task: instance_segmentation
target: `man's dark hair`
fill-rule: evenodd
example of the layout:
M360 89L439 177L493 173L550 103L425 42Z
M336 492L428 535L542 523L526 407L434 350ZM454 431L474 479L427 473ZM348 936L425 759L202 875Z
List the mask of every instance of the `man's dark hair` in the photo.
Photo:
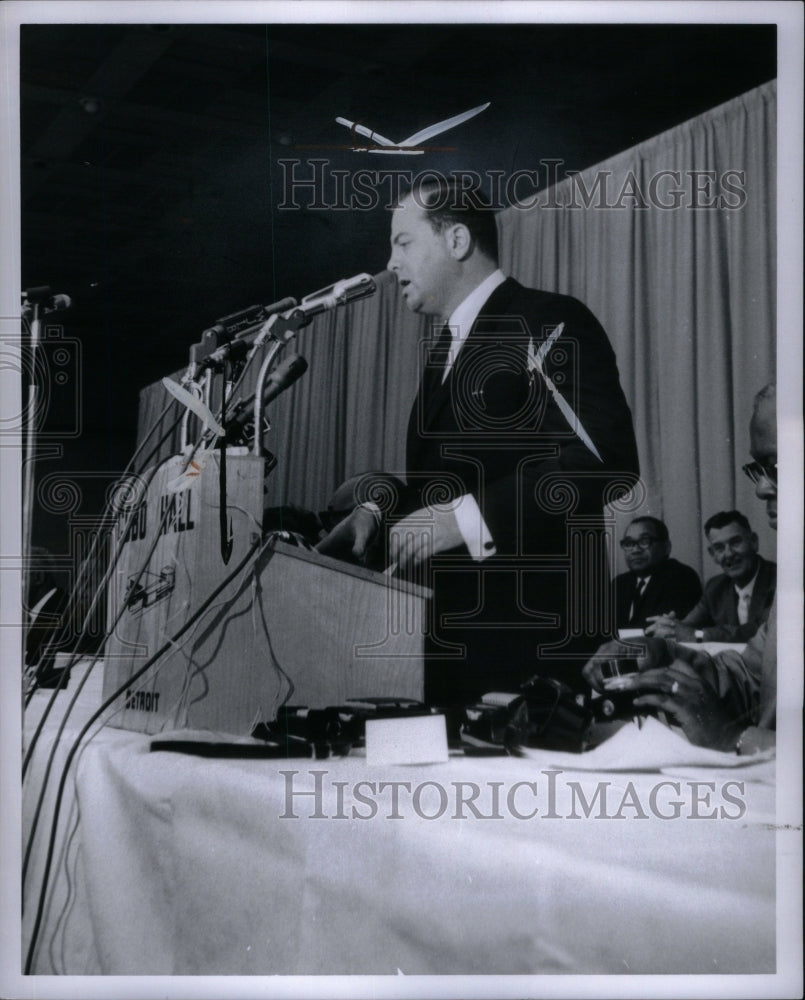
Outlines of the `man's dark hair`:
M635 524L642 523L649 524L654 530L657 536L657 540L663 542L669 541L669 534L668 529L663 521L652 516L647 515L635 518L630 523L629 527Z
M498 235L495 212L491 205L477 185L467 187L450 178L434 176L430 179L426 179L412 187L403 197L412 197L418 207L422 209L435 232L440 232L447 226L460 223L466 226L480 251L497 263L498 259Z
M704 532L706 536L713 529L719 530L731 524L736 523L740 525L746 532L751 533L752 531L750 524L746 516L739 511L735 510L721 511L711 516L706 522L704 526Z

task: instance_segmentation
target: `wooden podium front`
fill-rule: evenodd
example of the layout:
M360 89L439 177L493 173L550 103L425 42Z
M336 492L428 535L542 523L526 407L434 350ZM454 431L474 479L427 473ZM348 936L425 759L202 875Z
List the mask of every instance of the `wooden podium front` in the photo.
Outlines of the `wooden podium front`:
M210 458L201 476L178 493L167 490L185 464L179 455L160 465L136 509L109 586L109 622L121 617L105 649L104 699L120 691L110 725L150 733L185 727L246 736L257 722L272 720L282 704L324 707L355 697L424 697L423 643L427 590L278 541L267 543L178 640L169 642L261 537L263 459L227 453L227 508L233 547L229 563L224 565L220 552L218 454ZM167 642L168 648L140 679L130 680ZM112 548L114 553L128 515L121 520Z

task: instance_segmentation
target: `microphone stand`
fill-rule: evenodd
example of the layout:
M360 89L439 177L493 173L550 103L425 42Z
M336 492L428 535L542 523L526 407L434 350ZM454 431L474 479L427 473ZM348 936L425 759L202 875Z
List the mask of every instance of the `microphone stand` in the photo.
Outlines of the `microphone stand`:
M28 387L28 399L24 417L25 425L25 450L24 454L22 540L23 545L22 602L23 609L27 604L31 574L34 497L34 476L36 456L36 411L39 388L36 379L36 361L41 338L42 317L49 313L69 308L72 304L69 296L61 294L53 295L50 286L41 286L22 291L22 319L30 325L30 379ZM26 622L23 628L23 654L30 624Z
M375 293L376 282L369 274L361 273L350 278L344 279L304 297L299 304L290 297L267 306L252 306L219 320L210 328L204 331L201 342L191 346L189 367L181 383L187 387L195 380L200 369L220 370L225 363L247 358L247 364L267 339L272 341L259 371L254 398L254 429L253 454L259 458L262 453L263 392L266 378L278 354L296 334L299 329L310 323L314 316Z
M38 390L36 382L36 359L41 333L42 314L40 301L30 299L26 304L30 309L31 376L28 388L28 399L26 411L25 448L25 468L23 482L23 552L26 557L23 561L23 608L27 607L31 569L34 474L36 435L35 434L35 413ZM26 620L23 632L23 651L25 646L29 624Z

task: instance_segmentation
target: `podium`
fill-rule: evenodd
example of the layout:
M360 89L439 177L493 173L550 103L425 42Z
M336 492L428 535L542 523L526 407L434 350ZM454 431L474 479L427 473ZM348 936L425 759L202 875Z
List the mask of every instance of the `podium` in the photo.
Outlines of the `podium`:
M220 552L218 453L210 456L202 473L177 492L174 487L185 461L178 455L159 466L135 508L117 521L111 553L123 544L108 587L109 624L121 616L105 648L104 700L119 691L110 725L148 733L189 728L246 736L257 722L273 720L282 704L324 707L355 697L400 697L422 699L424 690L423 648L428 590L276 540L266 543L180 638L170 641L261 538L264 463L261 457L227 452L227 517L233 552L226 566ZM141 677L134 676L163 646L168 647Z

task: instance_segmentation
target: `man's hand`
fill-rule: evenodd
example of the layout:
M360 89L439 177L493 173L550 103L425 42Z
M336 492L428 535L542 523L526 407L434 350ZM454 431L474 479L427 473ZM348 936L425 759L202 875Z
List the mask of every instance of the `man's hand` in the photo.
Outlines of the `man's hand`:
M670 667L653 669L619 678L618 690L638 693L633 702L637 708L650 707L660 709L672 717L681 727L692 744L728 752L733 751L746 724L735 720L727 712L714 689L691 664L681 659L675 659Z
M358 506L326 536L316 547L316 551L337 558L365 563L369 548L379 530L379 517L369 509Z
M648 670L670 664L672 658L668 645L661 639L636 638L627 640L613 640L603 644L583 668L583 677L596 690L600 692L606 690L605 683L606 678L602 670L603 664L612 659L636 658L639 671Z
M681 642L692 641L695 637L695 630L692 626L684 624L677 619L675 614L672 612L666 615L651 616L646 619L650 623L644 631L647 636L662 638L671 638Z
M389 565L396 565L397 573L403 573L418 566L436 554L454 549L465 543L453 511L446 507L434 507L415 511L401 520L390 531Z

